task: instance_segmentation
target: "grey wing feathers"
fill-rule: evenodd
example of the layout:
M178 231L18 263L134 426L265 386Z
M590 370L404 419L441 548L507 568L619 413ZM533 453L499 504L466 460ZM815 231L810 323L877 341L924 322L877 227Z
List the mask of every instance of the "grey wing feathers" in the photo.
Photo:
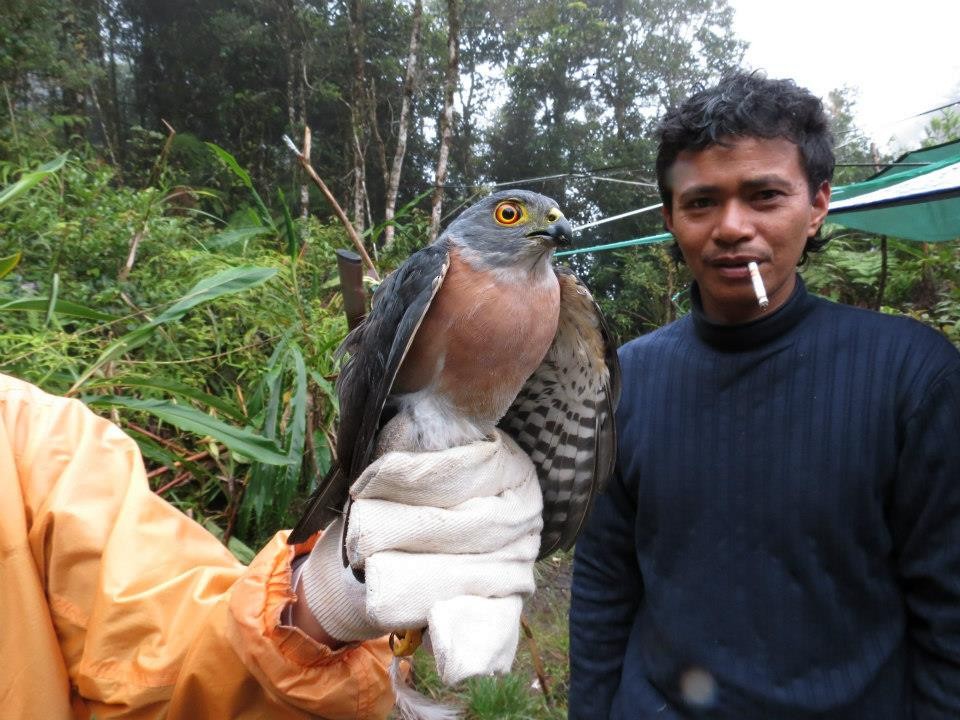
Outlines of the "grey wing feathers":
M620 395L620 373L616 350L598 307L585 287L568 270L556 268L561 287L560 318L556 337L544 360L524 386L500 424L531 457L537 469L544 500L544 526L541 537L540 558L573 545L591 508L594 496L602 489L613 471L616 458L616 435L614 413Z
M449 267L448 246L442 241L418 251L387 277L374 294L371 311L363 323L351 332L340 346L349 356L336 383L340 407L340 420L337 438L337 462L320 484L309 502L307 509L290 536L289 543L302 542L315 532L325 527L340 514L351 484L371 461L384 407L397 374L415 335Z

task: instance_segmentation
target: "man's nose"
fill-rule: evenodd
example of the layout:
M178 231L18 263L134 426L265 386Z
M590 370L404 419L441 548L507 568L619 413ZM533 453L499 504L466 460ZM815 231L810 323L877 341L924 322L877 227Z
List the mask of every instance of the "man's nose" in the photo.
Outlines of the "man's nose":
M731 244L749 240L754 234L754 227L750 208L738 200L732 200L722 204L719 218L714 230L714 238L718 243Z

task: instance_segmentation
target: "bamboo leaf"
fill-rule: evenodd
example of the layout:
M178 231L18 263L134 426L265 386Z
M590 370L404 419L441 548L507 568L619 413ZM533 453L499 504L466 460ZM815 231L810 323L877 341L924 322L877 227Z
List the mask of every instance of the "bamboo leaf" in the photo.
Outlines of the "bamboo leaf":
M253 182L250 175L239 164L235 157L229 152L215 143L207 142L206 145L241 181L249 190L254 190Z
M183 383L162 377L125 377L118 379L114 379L107 383L93 383L89 387L93 388L103 386L160 390L182 398L191 400L216 409L232 420L239 422L245 422L246 418L242 411L232 403L225 399L199 390Z
M36 185L48 176L62 168L67 158L67 154L65 152L53 160L43 165L34 171L25 173L15 182L0 191L0 208L9 203Z
M259 523L264 516L268 500L272 494L272 490L276 485L276 481L278 474L278 468L255 463L252 467L250 477L241 507L241 516L248 520L252 511L254 519Z
M317 371L311 369L309 372L310 376L328 399L335 410L339 414L339 398L334 384Z
M0 258L0 279L1 279L8 274L18 265L22 257L22 252L18 251L17 253L6 257Z
M222 231L214 236L204 244L210 248L221 249L255 237L272 234L273 230L271 228L263 226L249 226Z
M233 426L216 419L192 407L161 400L146 400L114 396L98 396L86 399L87 404L93 407L121 407L148 413L182 430L202 436L209 436L226 446L231 451L235 450L261 463L269 465L286 465L289 458L275 442L256 433L250 429Z
M262 522L268 510L268 506L280 508L280 512L289 505L299 481L306 431L306 411L308 398L306 365L299 347L285 337L278 344L266 365L257 394L258 404L262 404L262 422L261 431L263 435L272 439L277 438L282 430L287 450L288 462L286 468L270 467L255 463L251 468L250 477L241 507L241 516L246 520L252 517L258 523ZM281 428L281 420L285 415L284 406L287 390L284 380L292 358L293 362L294 377L290 395L289 418L285 428Z
M306 438L306 422L308 399L306 365L302 354L296 343L290 345L290 355L293 360L294 379L293 390L290 401L290 419L287 430L287 454L288 462L284 475L284 481L280 490L279 501L282 507L288 506L299 483Z
M268 432L264 432L266 423L265 419L269 400L271 372L282 359L287 344L292 333L292 329L288 329L277 343L270 357L264 366L262 375L253 386L253 392L247 397L246 405L248 418L255 419L254 426L259 428L266 436L272 437Z
M424 191L402 206L395 214L395 218L403 217L409 213L424 199L433 192L433 188Z
M265 204L254 186L250 175L239 164L233 155L221 147L211 142L207 142L206 145L241 181L248 189L252 195L260 213L260 217L264 224L276 231L275 225Z
M54 304L54 311L60 315L76 317L98 321L108 322L115 321L117 317L68 301L57 299ZM36 298L27 298L4 301L0 298L0 311L6 310L19 311L44 311L50 307L50 298L40 297Z
M257 395L259 406L264 414L261 430L268 437L276 439L279 422L280 403L282 395L282 376L289 337L288 335L281 339L268 361L265 368L265 372L260 382L260 390ZM266 394L266 403L262 401Z
M149 323L154 326L180 318L189 310L197 305L224 295L242 291L264 283L277 273L276 268L250 267L236 267L221 272L201 280L183 297Z

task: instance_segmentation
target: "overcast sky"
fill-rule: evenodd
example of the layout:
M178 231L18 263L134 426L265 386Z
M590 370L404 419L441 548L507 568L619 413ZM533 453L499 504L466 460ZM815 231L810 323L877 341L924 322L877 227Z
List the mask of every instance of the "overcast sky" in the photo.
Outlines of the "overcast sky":
M890 2L851 0L798 0L788 3L753 0L728 0L736 12L734 24L737 35L751 44L744 59L748 67L765 69L770 77L790 77L822 97L831 90L845 85L859 90L855 111L858 126L884 150L911 149L917 144L929 117L903 122L904 118L960 99L960 2L956 0L894 0Z

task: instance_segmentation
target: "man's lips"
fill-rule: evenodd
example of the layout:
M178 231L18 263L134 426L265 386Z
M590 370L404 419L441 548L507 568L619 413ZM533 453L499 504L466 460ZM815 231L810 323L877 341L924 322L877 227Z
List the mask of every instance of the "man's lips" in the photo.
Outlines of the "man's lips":
M735 256L724 256L710 259L706 261L706 264L713 268L721 277L732 279L749 279L749 274L748 263L755 262L762 266L763 260L757 256L749 255L739 255Z
M707 264L719 266L745 266L751 262L763 263L766 259L759 256L744 254L729 256L725 255L705 258Z

